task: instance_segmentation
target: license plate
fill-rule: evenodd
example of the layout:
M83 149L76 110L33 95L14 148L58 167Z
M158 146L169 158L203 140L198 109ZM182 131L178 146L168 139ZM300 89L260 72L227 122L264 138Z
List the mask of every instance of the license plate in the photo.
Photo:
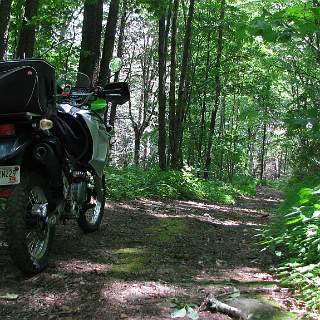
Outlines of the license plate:
M15 185L20 183L20 166L16 166L0 166L0 186L9 185Z

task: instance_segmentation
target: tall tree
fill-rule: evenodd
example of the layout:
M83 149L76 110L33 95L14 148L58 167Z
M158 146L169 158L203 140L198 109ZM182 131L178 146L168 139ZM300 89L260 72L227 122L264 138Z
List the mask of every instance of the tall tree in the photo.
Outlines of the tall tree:
M171 17L171 4L168 8L168 15L166 18L166 13L164 10L161 14L158 25L159 28L158 33L159 37L158 42L158 58L159 78L158 101L159 106L158 115L158 128L159 132L158 143L159 165L161 170L165 170L167 167L166 144L167 137L166 126L166 59L167 53L168 35Z
M176 60L177 38L177 21L179 9L179 0L174 0L173 9L172 21L171 28L171 37L170 60L170 80L169 103L169 142L171 161L171 168L172 166L172 156L175 151L175 146L174 142L175 136L175 129L176 107Z
M155 82L157 75L156 61L154 51L155 48L154 39L150 29L144 32L144 36L142 49L135 58L139 64L142 71L141 77L140 96L139 102L137 105L137 119L135 120L131 101L129 104L129 115L134 133L135 138L134 153L134 162L137 167L139 165L140 157L141 140L146 129L149 125L154 113L157 104L156 103ZM131 68L130 66L129 82L132 83L132 79ZM135 80L137 83L137 76Z
M225 9L226 5L226 0L221 0L220 13L218 32L217 39L217 53L215 67L215 95L214 106L211 114L211 118L209 132L207 151L206 158L205 167L204 178L208 179L212 158L212 154L213 138L215 130L216 120L218 110L220 102L221 91L222 87L221 82L221 65L224 42L223 38L224 32Z
M0 23L0 60L4 58L5 53L7 45L7 33L10 16L10 15L12 0L1 0L0 3L0 18L1 16Z
M85 0L84 9L84 16L82 30L82 38L80 55L79 68L79 72L85 73L87 75L92 79L100 57L101 35L102 31L103 11L103 0Z
M123 58L124 50L125 31L127 19L128 17L128 7L127 9L128 0L123 0L121 17L119 33L118 41L117 56L119 58ZM111 107L109 122L110 126L114 126L116 117L117 109L117 105L113 103ZM118 83L120 76L120 71L119 71L115 74L115 78L114 81Z
M182 167L182 150L183 128L183 122L184 120L187 97L187 78L189 59L191 51L192 27L195 5L195 0L190 0L185 34L184 41L182 62L178 93L178 99L176 107L175 122L174 138L173 145L173 151L171 157L171 167L174 169L178 169Z
M116 32L118 17L120 0L111 0L109 10L107 22L105 29L104 43L103 48L102 58L100 64L100 68L99 77L98 81L99 85L103 86L107 84L109 75L110 74L109 67L110 62L112 58L114 48Z
M37 23L36 23L35 19L38 13L39 5L39 0L26 0L24 17L21 28L19 38L16 55L19 58L27 57L25 58L33 57L35 45L36 37L36 27Z

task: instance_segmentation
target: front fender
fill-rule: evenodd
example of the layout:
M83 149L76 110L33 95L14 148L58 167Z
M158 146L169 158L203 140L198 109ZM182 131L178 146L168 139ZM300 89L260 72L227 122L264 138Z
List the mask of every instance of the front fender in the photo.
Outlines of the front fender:
M11 159L16 157L26 150L26 148L32 144L32 137L28 135L21 135L23 136L14 137L10 137L0 138L0 162L5 162Z

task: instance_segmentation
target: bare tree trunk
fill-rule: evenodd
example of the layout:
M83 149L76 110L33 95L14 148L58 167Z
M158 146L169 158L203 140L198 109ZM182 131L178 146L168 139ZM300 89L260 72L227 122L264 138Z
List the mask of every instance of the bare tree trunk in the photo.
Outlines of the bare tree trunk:
M218 31L217 48L217 54L215 68L215 100L214 107L212 111L210 125L208 141L206 160L205 167L204 178L208 180L209 172L212 160L211 156L213 141L213 137L215 130L216 119L219 106L220 102L221 90L221 64L223 48L224 44L223 40L224 30L225 8L226 4L226 0L221 0L220 14Z
M158 49L159 61L159 89L158 93L159 107L158 119L159 135L158 144L159 162L159 166L161 170L166 170L167 166L166 147L167 134L166 129L166 85L165 87L166 79L166 61L168 38L168 34L170 22L171 10L169 7L169 15L167 19L166 18L165 13L163 13L159 20L159 45Z
M124 38L127 19L128 12L127 11L127 6L128 0L123 0L122 11L120 26L118 42L117 55L117 57L122 58L124 53ZM114 127L116 116L117 110L117 106L116 104L112 104L110 113L109 124ZM120 76L120 71L115 74L115 78L114 81L118 83Z
M180 169L183 163L182 150L183 128L183 123L186 105L187 93L186 83L187 81L188 64L189 60L192 34L192 25L194 13L195 4L195 0L190 0L188 16L187 21L186 31L184 41L183 53L179 85L177 106L176 107L175 132L173 144L174 148L173 152L171 156L171 167L174 169Z
M207 108L206 102L207 98L206 89L207 91L207 84L209 76L210 62L210 48L211 36L211 32L209 32L207 41L207 52L206 69L205 82L205 86L203 94L202 105L201 116L200 129L200 133L198 151L198 160L200 164L200 162L202 158L202 154L203 142L205 127L205 116Z
M220 122L219 137L221 142L224 138L225 132L225 122L226 104L226 97L224 94L222 101L221 111ZM223 178L224 172L224 159L225 153L224 155L224 150L221 150L220 161L220 180L224 179Z
M109 67L110 62L112 58L114 47L118 17L120 0L111 0L108 17L107 24L106 23L104 42L102 57L100 65L100 70L98 82L100 86L105 86L108 82L108 78L110 74Z
M253 133L251 128L249 126L247 130L248 135L247 136L248 146L249 164L249 169L251 174L253 175L254 173L253 166L254 168L254 158L253 151L254 146L252 142L253 138Z
M89 76L92 81L93 79L94 72L97 65L100 57L101 37L102 28L103 12L103 0L97 0L94 2L91 0L86 0L84 6L84 15L82 31L82 38L80 56L79 67L79 71Z
M39 5L39 0L26 0L25 7L25 13L20 32L16 55L19 58L24 58L24 57L28 58L33 57L35 45L36 37L35 39L36 31L36 23L32 20L37 16Z
M268 124L264 123L263 130L262 147L261 151L260 168L260 181L262 181L264 177L265 158L266 141L267 135L267 125Z
M10 17L11 8L12 0L1 0L0 5L0 15L1 19L0 20L0 60L4 59L5 54L7 47L7 34Z
M141 139L141 134L140 130L135 130L135 136L134 153L134 162L135 166L139 166L140 158Z
M173 11L173 15L171 29L171 42L170 59L171 63L170 72L170 81L169 104L169 141L171 160L171 169L172 167L172 156L175 151L175 144L174 142L175 138L176 126L175 122L176 118L176 54L177 38L176 40L177 34L177 20L179 8L179 0L174 0Z

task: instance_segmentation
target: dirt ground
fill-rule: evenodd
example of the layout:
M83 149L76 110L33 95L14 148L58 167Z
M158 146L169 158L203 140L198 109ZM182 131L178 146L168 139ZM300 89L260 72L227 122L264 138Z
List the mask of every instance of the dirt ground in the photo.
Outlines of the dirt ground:
M117 203L113 202L108 203L100 232L85 236L76 225L59 226L49 268L41 274L31 278L24 278L5 255L5 244L0 242L1 250L0 296L12 293L11 300L0 299L0 319L34 320L39 319L102 319L170 319L174 309L184 305L200 304L208 294L219 296L239 289L241 295L267 300L278 308L282 315L274 319L306 319L306 314L288 289L280 287L278 282L271 272L275 258L268 252L260 253L257 236L270 220L270 214L280 200L281 194L267 188L261 188L255 197L242 197L235 206L222 206L213 204L187 201L173 201L167 202L144 200ZM200 319L230 319L227 315L199 312ZM289 314L284 310L289 310L295 314Z

